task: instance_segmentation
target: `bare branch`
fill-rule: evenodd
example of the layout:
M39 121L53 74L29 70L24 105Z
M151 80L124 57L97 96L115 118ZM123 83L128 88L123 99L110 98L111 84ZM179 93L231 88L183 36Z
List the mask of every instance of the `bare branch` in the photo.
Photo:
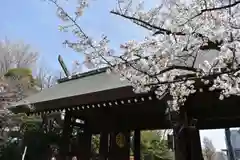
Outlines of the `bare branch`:
M0 75L6 73L9 69L14 68L29 68L33 69L35 66L37 62L39 55L37 52L32 51L30 46L23 43L11 43L9 40L5 39L4 41L0 42Z

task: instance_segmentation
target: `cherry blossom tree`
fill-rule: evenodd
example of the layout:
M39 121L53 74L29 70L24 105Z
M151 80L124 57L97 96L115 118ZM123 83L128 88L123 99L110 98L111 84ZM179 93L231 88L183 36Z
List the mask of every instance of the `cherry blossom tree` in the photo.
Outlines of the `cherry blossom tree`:
M78 0L75 14L72 15L66 12L64 7L61 6L60 0L47 0L57 7L57 14L64 24L59 27L61 31L74 33L73 34L77 40L75 41L66 40L64 44L76 51L85 56L83 64L89 68L96 68L104 66L109 66L108 73L117 73L121 75L123 80L131 82L135 92L147 92L154 89L155 93L160 97L168 92L172 97L171 103L174 110L178 110L179 106L183 105L189 95L203 89L196 88L194 84L199 81L209 85L209 90L213 91L217 89L221 91L219 99L223 99L232 95L240 95L240 91L239 84L240 80L239 76L240 32L240 0L201 0L171 0L153 1L153 3L159 3L149 10L144 8L144 1L124 0L117 0L117 6L109 13L128 20L139 26L144 28L150 32L142 41L130 40L124 44L119 44L119 50L115 50L109 47L110 40L104 34L100 40L91 39L78 22L90 4L90 0Z
M17 68L19 69L12 69L7 72L4 76L0 78L0 122L1 120L0 127L0 135L1 143L0 145L4 144L8 139L8 134L12 131L17 131L22 124L24 120L25 116L21 115L14 115L8 108L9 104L13 103L22 99L29 95L37 92L37 91L34 87L34 79L33 79L31 70L22 68Z

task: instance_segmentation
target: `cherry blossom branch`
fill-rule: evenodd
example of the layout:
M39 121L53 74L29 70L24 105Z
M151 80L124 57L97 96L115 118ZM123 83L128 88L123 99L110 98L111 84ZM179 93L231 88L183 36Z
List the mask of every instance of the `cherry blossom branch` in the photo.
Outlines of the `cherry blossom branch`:
M148 57L139 57L138 59L131 61L129 61L121 56L119 57L114 57L116 58L120 58L123 62L123 64L127 64L128 65L135 70L139 72L152 78L154 78L158 80L160 82L157 77L159 75L163 74L172 70L182 70L189 71L197 73L203 72L199 69L195 69L197 68L187 66L183 66L173 65L166 68L157 73L153 74L151 74L146 71L144 71L134 66L131 62L139 61L141 59L145 59Z
M141 73L148 76L152 78L155 78L159 83L160 81L157 76L158 75L153 75L147 72L148 71L144 71L140 69L139 69L133 65L131 64L133 63L131 63L126 59L121 56L120 56L116 58L120 58L124 63L125 64L129 65L129 66L140 73ZM131 61L133 62L141 59L143 57L139 57L138 59ZM145 58L144 56L143 58Z
M56 5L57 8L65 12L65 15L73 24L73 25L77 27L77 28L83 35L85 39L88 39L89 38L86 34L78 24L76 21L76 19L73 19L70 15L66 13L63 8L59 5L58 4L56 0L48 0L51 2ZM113 67L113 66L105 57L100 54L97 55L104 60L109 66ZM89 43L89 45L93 50L97 51L95 47L92 43Z
M234 1L236 2L226 5L220 7L208 8L201 10L201 12L197 15L200 15L206 12L210 11L214 11L224 9L230 8L235 6L239 4L240 4L240 1Z
M194 80L194 81L198 80L203 79L207 80L212 79L224 74L230 74L234 73L238 71L240 71L240 68L236 68L238 69L234 69L229 71L224 71L219 73L211 74L199 77L196 76L196 74L188 74L179 76L177 79L170 81L164 81L156 83L151 83L144 85L147 86L156 86L164 84L169 84L181 82L184 82L188 80Z
M75 20L65 12L66 14L65 15L72 23L73 21L73 25L77 27L87 40L88 37L82 29L76 22L76 20ZM59 5L58 4L56 0L48 0L51 2L56 5L57 8L62 10L63 11L65 10Z
M108 39L103 37L101 41L95 42L85 34L77 22L77 17L82 15L83 9L89 4L84 0L79 3L80 7L77 7L76 18L68 15L61 7L57 5L57 0L48 0L55 4L58 8L58 14L61 19L70 23L70 28L79 41L75 43L66 42L66 44L77 52L83 51L87 62L95 68L106 63L109 67L108 73L112 71L117 72L122 76L123 80L126 79L131 82L135 92L143 92L154 91L156 95L163 95L166 91L172 96L171 105L177 110L179 105L183 105L189 95L195 93L197 89L194 85L195 81L202 81L206 84L210 82L212 86L210 90L221 89L221 96L240 95L240 79L238 79L240 67L236 56L239 54L239 47L240 42L239 33L234 30L230 30L231 27L238 26L239 17L236 5L240 3L240 0L238 0L231 4L226 5L211 1L210 3L213 8L207 7L208 2L205 0L203 3L195 0L189 5L184 3L180 0L169 3L169 13L160 12L158 6L147 12L143 11L143 2L136 6L130 0L122 1L118 1L119 9L109 12L112 14L128 20L154 33L153 36L147 36L142 42L129 41L119 46L122 50L124 54L119 55L108 48ZM205 52L214 49L219 56L215 57L210 63L208 57L198 68L195 63L199 53ZM234 13L230 15L224 15L227 8L231 8ZM201 19L187 19L196 14ZM121 8L120 3L127 7L123 11ZM220 10L216 14L210 11ZM205 13L208 12L205 17L200 16ZM190 59L194 62L188 65ZM186 25L180 25L186 21ZM232 32L230 37L229 41L229 32ZM135 8L135 13L131 8ZM218 5L222 7L214 7ZM164 18L168 18L167 22Z
M182 26L191 21L197 17L200 16L206 12L217 11L218 10L227 9L235 6L239 4L240 4L240 1L235 1L234 3L230 3L230 4L218 7L209 8L203 9L197 14L196 15L192 17L184 23L179 26Z
M156 29L157 31L152 35L162 34L178 36L185 36L188 34L181 32L174 32L170 30L163 28L157 26L149 23L143 20L139 19L138 18L129 16L115 11L110 11L110 13L116 15L130 20L139 25L149 30L151 30ZM219 52L220 48L219 46L223 43L220 40L220 42L218 41L214 42L209 40L209 38L199 33L193 32L192 34L197 37L204 38L208 39L208 43L207 44L200 47L201 50L209 50L211 49L218 50ZM138 23L135 22L140 22ZM142 23L143 25L140 24ZM145 27L146 26L148 27Z
M165 69L164 69L154 75L156 76L164 73L175 69L180 70L190 71L195 72L200 72L200 70L192 67L184 66L180 66L174 65L169 67Z
M149 23L140 19L126 15L122 14L118 12L112 11L110 11L110 13L124 18L131 20L134 22L139 22L149 27L151 27L146 29L150 29L150 28L158 30L155 34L164 34L171 35L169 34L180 35L187 35L181 32L173 32L171 31L157 26Z

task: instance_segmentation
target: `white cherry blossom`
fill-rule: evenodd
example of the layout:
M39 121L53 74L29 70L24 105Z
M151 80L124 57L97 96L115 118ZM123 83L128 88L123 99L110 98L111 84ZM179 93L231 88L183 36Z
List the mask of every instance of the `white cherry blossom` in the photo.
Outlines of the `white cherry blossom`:
M154 89L156 94L160 97L168 92L172 97L171 104L176 111L179 106L183 105L189 95L194 93L203 91L203 89L195 88L195 82L200 81L205 85L209 85L209 91L219 90L221 91L219 99L221 100L232 95L240 95L240 89L239 85L240 81L239 75L240 71L239 65L240 49L240 0L234 0L227 1L219 0L208 0L204 1L194 0L166 0L147 11L144 7L144 1L124 0L117 0L117 6L109 13L124 18L150 31L150 34L141 41L136 41L130 40L123 44L119 44L119 50L114 50L109 47L109 40L104 34L100 40L94 40L86 34L76 20L82 16L84 11L91 3L86 0L80 0L77 7L76 14L72 16L64 11L57 0L48 0L57 6L57 14L63 21L63 25L59 28L65 32L70 30L77 39L75 42L65 41L66 45L85 56L85 60L83 64L90 68L97 68L106 65L111 68L106 71L111 74L112 72L120 74L122 76L121 80L126 80L131 82L135 92L147 92Z

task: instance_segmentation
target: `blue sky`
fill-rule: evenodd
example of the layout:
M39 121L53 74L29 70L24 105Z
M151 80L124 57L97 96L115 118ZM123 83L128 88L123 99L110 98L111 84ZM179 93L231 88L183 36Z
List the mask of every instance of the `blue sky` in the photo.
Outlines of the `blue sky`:
M42 58L45 64L47 64L51 67L55 68L59 68L56 55L61 54L69 67L71 66L71 62L76 59L81 60L81 56L69 49L63 47L62 42L66 39L70 38L69 34L58 32L58 26L61 22L56 15L56 10L55 6L41 0L22 0L20 1L12 0L1 1L0 12L1 17L0 26L0 38L4 38L6 36L13 41L22 40L26 43L31 44L33 48L40 52ZM117 48L119 44L125 42L130 39L139 39L143 37L143 30L134 26L134 25L127 21L115 16L109 14L109 12L115 5L115 1L111 0L105 0L103 4L102 1L93 1L90 6L90 7L84 14L79 23L87 34L97 39L104 32L111 40L111 47ZM72 11L77 7L69 3L64 6Z
M2 0L0 7L0 13L1 17L0 26L0 39L7 37L12 41L24 40L23 41L29 44L41 54L42 61L44 65L53 69L59 69L57 58L58 54L61 54L67 65L70 66L73 60L81 60L82 57L78 54L69 49L63 47L62 42L70 37L68 34L64 34L58 31L58 26L61 22L56 15L56 10L55 6L41 0ZM115 0L103 0L105 1L96 0L91 3L90 8L85 12L79 23L86 32L92 37L97 38L104 32L111 40L111 46L114 48L118 48L119 44L131 39L135 39L137 40L143 38L146 33L143 29L138 28L129 22L118 17L109 14L109 12L115 5ZM205 131L201 132L201 136L207 136L212 140L216 148L219 149L225 148L224 137L223 130L216 130L214 131ZM66 8L75 8L75 6L67 3Z

